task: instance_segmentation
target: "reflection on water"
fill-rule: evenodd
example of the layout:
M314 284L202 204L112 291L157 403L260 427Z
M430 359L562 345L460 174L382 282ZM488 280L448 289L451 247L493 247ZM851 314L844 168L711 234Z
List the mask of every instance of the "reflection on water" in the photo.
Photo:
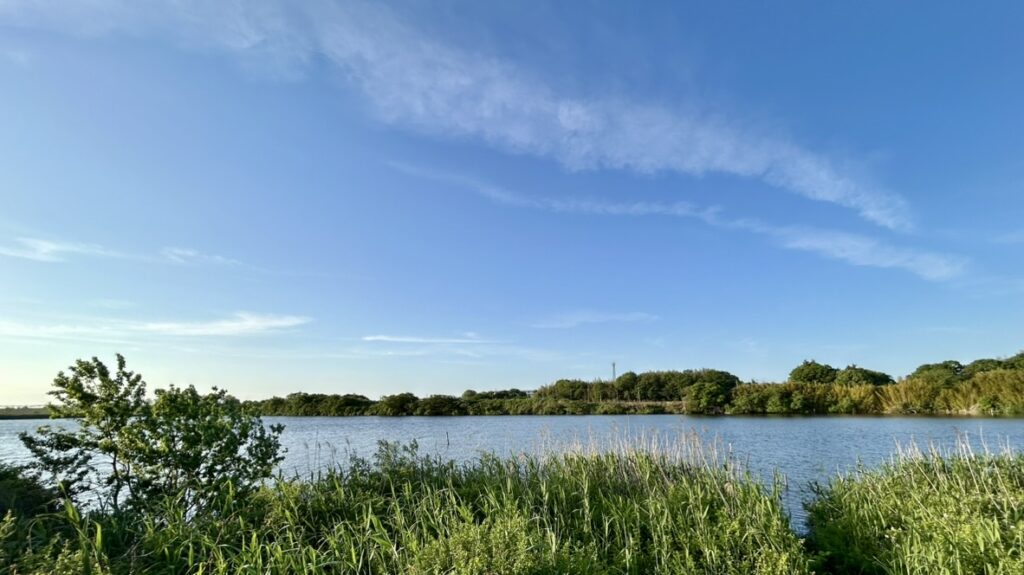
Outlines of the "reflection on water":
M709 417L666 415L635 415L631 416L516 416L297 418L266 418L268 423L282 423L286 427L282 440L287 452L281 471L287 475L306 475L326 467L346 462L349 454L372 456L379 441L418 442L421 452L464 461L486 451L502 455L526 452L543 452L571 445L600 448L632 441L646 445L672 446L696 433L706 441L717 443L759 476L769 482L776 470L782 473L789 487L784 500L797 525L804 519L801 501L807 497L807 487L811 481L823 481L836 472L852 469L858 462L874 466L892 456L899 444L933 444L941 448L953 447L959 436L966 436L977 449L1019 448L1024 442L1024 419L873 417ZM27 463L28 453L16 438L19 432L28 431L45 422L37 420L0 420L0 462Z

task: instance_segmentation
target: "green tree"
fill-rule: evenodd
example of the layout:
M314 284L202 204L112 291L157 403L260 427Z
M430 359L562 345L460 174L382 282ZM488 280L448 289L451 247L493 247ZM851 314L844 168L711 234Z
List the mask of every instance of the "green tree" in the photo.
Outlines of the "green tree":
M802 364L791 371L789 377L789 381L796 383L825 384L831 384L835 381L839 371L835 368L826 364L821 364L813 360L805 360Z
M383 396L380 401L373 406L370 411L372 415L395 416L411 415L417 402L419 401L416 395L407 392L398 394Z
M124 357L117 355L117 373L112 373L99 359L79 360L69 368L69 373L59 372L49 393L56 401L51 406L51 416L76 420L80 424L76 430L50 425L40 427L35 436L24 432L19 437L35 458L35 467L49 476L57 487L71 498L94 487L92 482L101 482L106 488L107 500L116 512L123 500L122 493L131 483L131 463L126 456L129 449L123 432L145 411L145 384L140 375L126 370Z
M591 384L581 380L573 379L560 379L553 383L537 390L537 396L559 399L576 400L584 400L588 398L588 392Z
M838 372L835 378L834 383L838 385L850 387L861 385L872 385L876 386L892 384L894 381L892 377L882 372L862 368L855 365L851 365Z
M713 414L722 413L728 398L727 389L712 382L700 382L687 388L686 405L687 411L692 413L709 414Z
M1002 360L985 358L987 359L979 359L972 362L963 368L963 375L965 379L969 379L977 374L1005 368L1006 366Z
M639 378L635 372L629 371L617 377L613 385L617 399L625 401L633 400L637 399L636 392Z
M156 496L176 496L192 511L197 513L224 493L245 494L270 474L281 459L279 436L284 428L279 425L266 428L254 412L220 389L203 396L192 387L157 390L152 404L146 400L146 385L141 375L127 370L124 357L117 354L117 370L113 374L99 359L79 360L66 372L60 372L54 381L54 416L76 419L78 426L42 426L35 434L21 433L22 441L35 457L35 468L50 475L54 483L70 497L96 486L91 498L115 513L125 508L141 508L155 502Z
M1013 356L1002 361L1002 362L1007 369L1011 369L1024 370L1024 351L1021 352Z
M920 365L908 378L926 384L941 387L946 387L954 385L964 380L964 366L958 361L951 360L938 363Z
M413 415L432 416L459 415L465 414L465 410L462 402L457 397L446 395L432 395L428 397L420 400L415 405L413 411Z
M728 401L731 391L740 384L739 378L728 372L710 369L694 370L679 373L680 378L684 377L689 384L681 387L679 393L686 401L687 411L692 413L715 414L722 413Z
M235 498L244 498L263 480L271 476L277 464L281 461L279 436L283 429L280 425L265 427L261 419L225 391L215 388L208 394L201 394L193 387L179 388L172 386L155 391L155 399L123 433L129 450L123 456L131 464L132 476L129 484L134 503L159 501L162 497L175 497L188 512L205 509L229 491Z
M636 390L636 394L638 399L646 401L660 401L674 399L672 390L669 382L670 380L668 372L644 372L639 375Z

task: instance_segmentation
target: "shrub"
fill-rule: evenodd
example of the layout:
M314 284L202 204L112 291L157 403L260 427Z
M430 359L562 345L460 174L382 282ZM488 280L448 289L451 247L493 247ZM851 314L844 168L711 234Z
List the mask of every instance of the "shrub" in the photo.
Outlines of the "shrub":
M113 374L99 359L80 360L66 373L58 373L52 394L58 401L52 408L56 415L77 419L77 428L42 426L35 435L23 433L20 438L36 458L35 469L48 474L53 482L73 498L91 487L90 499L102 508L118 512L126 508L145 508L161 497L178 497L190 513L202 511L225 497L241 497L270 475L279 460L281 426L264 427L259 417L221 389L203 396L192 387L157 390L155 401L147 402L142 376L127 370L123 356L117 355L117 370Z

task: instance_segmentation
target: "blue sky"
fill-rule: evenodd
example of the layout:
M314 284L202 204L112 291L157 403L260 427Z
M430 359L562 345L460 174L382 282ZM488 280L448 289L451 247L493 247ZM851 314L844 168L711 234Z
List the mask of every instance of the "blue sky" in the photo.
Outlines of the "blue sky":
M1020 350L1024 287L1024 114L1021 109L1024 14L1018 4L894 3L710 3L522 2L119 2L0 2L0 404L41 403L54 374L78 357L123 355L154 384L219 385L246 399L293 392L458 393L465 389L532 388L561 377L608 377L612 360L620 371L720 367L747 379L780 380L803 359L868 366L901 375L928 361L1010 355Z

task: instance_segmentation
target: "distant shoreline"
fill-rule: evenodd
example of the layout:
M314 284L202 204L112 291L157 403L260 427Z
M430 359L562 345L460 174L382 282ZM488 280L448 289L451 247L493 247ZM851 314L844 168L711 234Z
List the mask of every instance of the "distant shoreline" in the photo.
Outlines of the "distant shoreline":
M873 413L793 414L751 414L747 413L725 414L707 414L668 412L636 413L638 412L621 412L583 413L539 414L522 413L518 414L501 413L485 414L445 414L423 415L396 415L390 416L365 414L343 415L260 415L264 417L277 417L302 419L311 418L354 419L368 417L394 418L399 419L413 417L516 417L530 416L534 417L587 416L650 415L674 415L707 418L813 418L826 417L843 418L854 417L899 418L954 419L1024 419L1024 415L958 414L930 413L919 414L905 413ZM26 415L0 415L0 421L23 420L50 420L63 418L52 418L45 414L30 414Z
M0 408L0 420L33 419L49 419L51 415L47 407L26 407L24 408Z

